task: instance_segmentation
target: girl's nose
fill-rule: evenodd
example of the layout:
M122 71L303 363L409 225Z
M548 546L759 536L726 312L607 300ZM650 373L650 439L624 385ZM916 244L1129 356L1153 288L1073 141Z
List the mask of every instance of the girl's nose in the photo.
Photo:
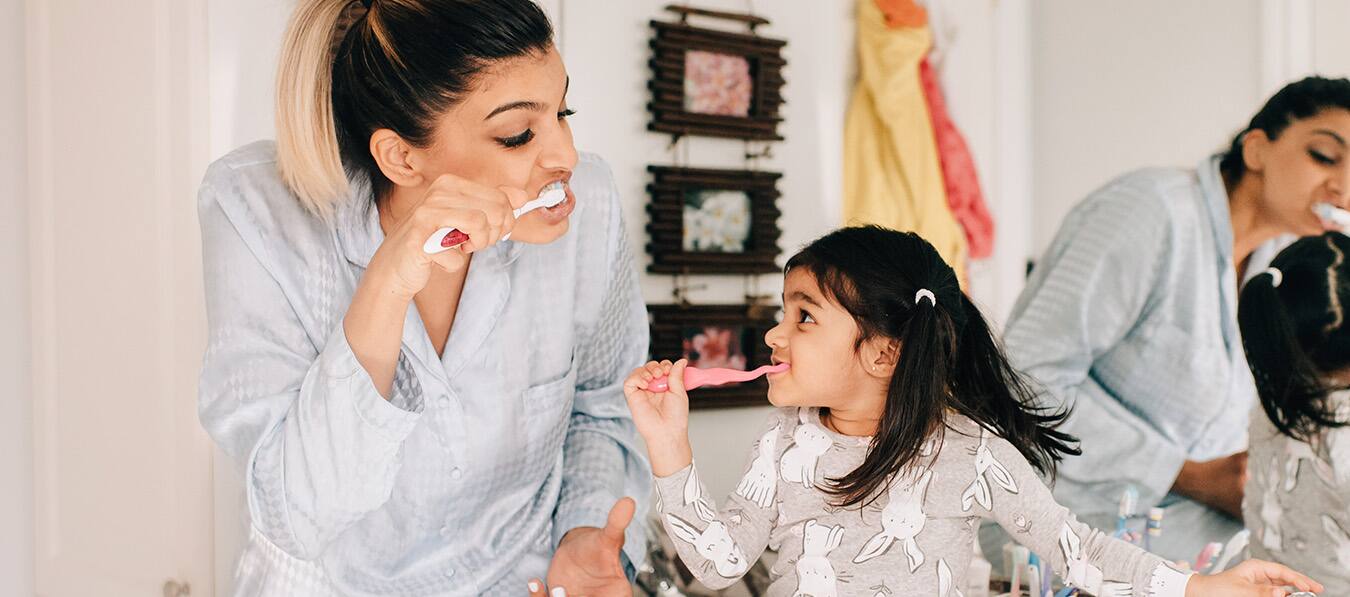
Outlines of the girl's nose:
M780 329L783 324L779 323L765 333L765 344L771 348L778 349L785 347L785 340Z

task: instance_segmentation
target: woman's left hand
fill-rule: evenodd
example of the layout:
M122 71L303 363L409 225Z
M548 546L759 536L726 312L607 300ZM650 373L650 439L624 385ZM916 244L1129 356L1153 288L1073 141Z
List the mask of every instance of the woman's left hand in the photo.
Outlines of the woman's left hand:
M609 514L606 525L603 529L592 527L578 527L566 533L554 555L547 574L547 587L551 587L551 593L546 593L547 588L538 580L530 581L530 597L632 597L631 585L623 569L620 556L624 541L624 533L636 510L636 503L630 498L619 499Z

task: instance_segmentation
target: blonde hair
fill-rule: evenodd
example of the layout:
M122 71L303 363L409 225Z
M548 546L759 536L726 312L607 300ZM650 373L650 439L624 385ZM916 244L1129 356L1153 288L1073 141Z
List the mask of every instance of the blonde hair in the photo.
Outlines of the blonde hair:
M325 218L331 215L336 202L348 192L348 182L342 163L332 99L332 69L340 28L352 7L363 7L358 0L301 0L286 28L276 80L275 115L278 166L283 181L310 212Z
M552 43L552 29L545 14L532 0L300 0L285 32L276 80L275 113L278 167L282 180L307 210L326 220L349 194L348 173L367 176L376 195L383 194L390 186L368 148L371 133L388 128L413 145L422 146L431 142L437 117L466 93L478 72L493 61L543 50Z

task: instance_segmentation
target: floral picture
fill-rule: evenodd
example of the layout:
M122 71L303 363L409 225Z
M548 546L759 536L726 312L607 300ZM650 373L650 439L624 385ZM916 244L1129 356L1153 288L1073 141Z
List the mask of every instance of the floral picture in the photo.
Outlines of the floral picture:
M684 107L687 112L742 117L748 116L753 92L749 61L743 56L698 50L690 50L685 53L684 90Z
M776 185L781 173L761 171L649 166L653 179L648 188L652 201L646 206L650 219L647 228L650 238L647 248L653 259L647 270L653 273L736 275L741 274L779 273L781 267L777 262L781 249L777 246L781 233L776 221L783 215L775 203L779 195Z
M750 197L745 191L718 190L691 190L686 192L683 210L683 247L685 251L701 252L744 253L750 233Z
M776 305L750 304L694 305L680 304L648 304L650 331L650 358L657 360L687 358L691 366L703 368L725 368L737 370L747 370L770 363L771 352L763 340L765 334L777 324L776 315L780 310ZM689 392L691 408L719 407L766 404L767 380L761 378L747 383L700 387Z
M744 329L715 326L706 326L695 328L686 328L683 333L683 358L689 359L689 365L701 368L727 368L739 370L746 370L747 358L743 351L741 339Z

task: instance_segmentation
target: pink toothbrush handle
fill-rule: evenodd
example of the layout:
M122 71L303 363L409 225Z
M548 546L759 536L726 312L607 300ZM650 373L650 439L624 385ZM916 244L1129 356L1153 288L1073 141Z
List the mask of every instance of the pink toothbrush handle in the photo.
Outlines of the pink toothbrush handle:
M690 390L707 385L719 385L735 382L745 382L753 380L765 374L784 371L789 367L785 364L771 366L763 366L751 371L746 371L722 368L701 369L687 366L684 373L685 389ZM666 392L669 388L668 379L664 376L653 379L648 385L646 389L651 392Z

